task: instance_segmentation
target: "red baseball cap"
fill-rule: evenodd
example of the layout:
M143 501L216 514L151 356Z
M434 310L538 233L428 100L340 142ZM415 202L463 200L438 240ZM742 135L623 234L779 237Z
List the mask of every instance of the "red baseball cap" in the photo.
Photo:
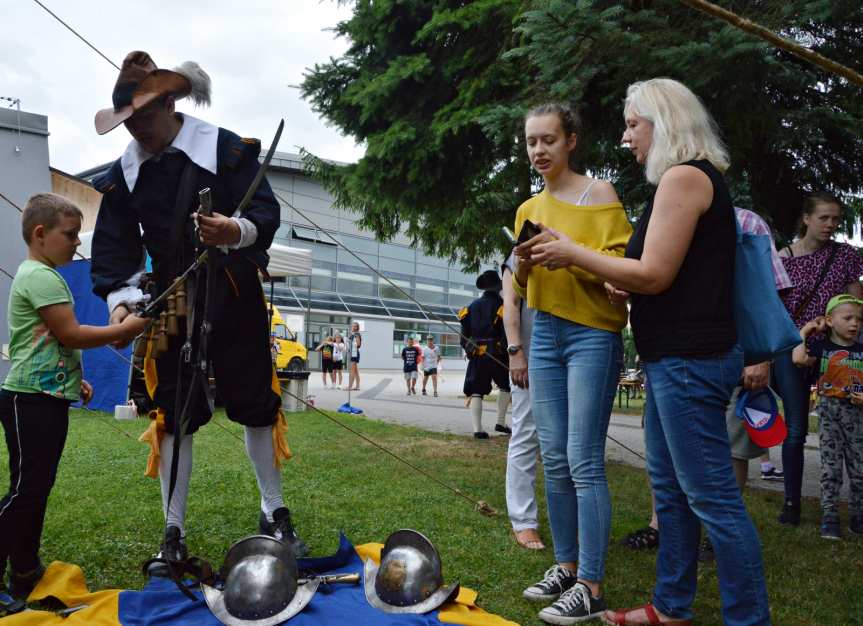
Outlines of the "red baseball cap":
M760 447L765 449L775 446L784 441L787 436L787 429L782 416L778 410L778 403L774 394L769 388L758 390L745 390L738 397L735 408L735 414L742 420L751 440Z

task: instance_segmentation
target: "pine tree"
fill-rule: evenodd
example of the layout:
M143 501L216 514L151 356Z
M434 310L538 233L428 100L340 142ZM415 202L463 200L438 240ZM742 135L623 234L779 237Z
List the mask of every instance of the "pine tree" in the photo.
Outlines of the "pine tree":
M628 152L620 149L623 99L630 82L665 75L683 81L701 97L718 122L733 159L728 176L738 205L751 207L772 220L780 232L790 236L805 193L827 188L845 197L859 212L863 158L863 90L732 27L671 0L644 2L594 0L356 0L352 17L335 30L352 43L344 56L316 66L307 73L301 89L314 108L341 131L366 144L366 155L356 164L334 167L307 154L307 162L342 207L356 211L364 225L386 239L402 228L429 252L460 259L469 267L506 246L498 227L512 223L517 206L540 184L529 168L522 139L523 115L531 104L552 99L577 104L585 124L578 151L581 168L613 181L628 210L637 213L652 190ZM720 1L720 4L860 71L863 67L863 13L857 0Z

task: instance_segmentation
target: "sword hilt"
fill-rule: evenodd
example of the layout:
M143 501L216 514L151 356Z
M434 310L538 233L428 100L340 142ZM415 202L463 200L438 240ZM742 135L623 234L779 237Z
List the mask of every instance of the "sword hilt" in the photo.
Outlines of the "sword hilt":
M316 580L321 584L358 584L360 580L360 575L357 573L347 573L343 574L324 575L298 579L298 584L304 584L311 581Z
M199 215L203 215L209 217L213 214L211 189L208 186L207 188L201 189L198 194L199 198L199 209L198 211Z

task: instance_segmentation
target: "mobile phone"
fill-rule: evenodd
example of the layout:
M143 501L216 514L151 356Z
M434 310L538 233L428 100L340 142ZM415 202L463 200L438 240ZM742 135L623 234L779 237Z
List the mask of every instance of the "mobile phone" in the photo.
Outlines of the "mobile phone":
M514 246L518 243L516 238L512 231L507 227L503 226L501 230L503 234L510 243Z
M522 244L540 234L541 232L538 226L529 220L525 220L519 233L517 244Z

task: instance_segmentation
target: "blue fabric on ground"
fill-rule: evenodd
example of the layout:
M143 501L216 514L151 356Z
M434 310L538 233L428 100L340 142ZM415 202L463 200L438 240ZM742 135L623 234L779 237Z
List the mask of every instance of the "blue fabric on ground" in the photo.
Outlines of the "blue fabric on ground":
M115 405L125 403L130 370L130 364L107 347L82 350L82 365L85 379L94 387L94 395L88 407L92 409L113 413ZM90 261L77 260L57 269L69 286L75 302L74 311L79 323L85 325L105 326L108 320L107 304L93 293L90 277ZM127 359L131 359L131 347L119 350Z
M291 626L408 626L430 626L442 624L437 617L438 611L425 615L386 614L370 606L366 601L361 580L359 585L321 585L309 605L289 621ZM193 602L184 596L170 580L153 578L148 582L143 591L122 591L119 597L119 621L124 626L161 626L165 625L202 626L219 626L220 622L212 615L203 599L200 590L194 593L199 599ZM310 571L325 574L363 572L363 564L347 537L341 534L339 549L334 555L322 558L300 559L298 563L301 571Z

